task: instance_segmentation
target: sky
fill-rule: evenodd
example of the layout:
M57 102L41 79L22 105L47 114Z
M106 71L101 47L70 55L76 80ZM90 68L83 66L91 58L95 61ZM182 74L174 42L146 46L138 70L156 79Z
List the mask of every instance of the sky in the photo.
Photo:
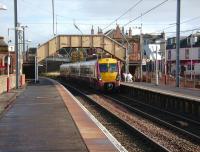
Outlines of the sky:
M142 26L143 33L156 33L165 31L168 37L174 36L176 29L174 25L176 22L176 6L177 0L169 0L164 4L141 17L139 16L165 0L144 0L117 21L115 20L140 0L55 0L55 23L57 23L55 26L55 30L57 34L82 34L75 28L74 23L79 27L83 34L89 34L93 25L96 34L98 27L100 27L105 32L110 29L115 28L117 24L121 27L132 20L135 20L124 27L128 30L129 27L133 28L133 34L137 34L141 31L136 27ZM40 43L41 44L53 37L53 29L52 4L52 0L18 0L18 21L23 26L27 25L26 34L26 39L31 41L30 45L36 46ZM200 0L181 0L181 22L183 22L181 25L181 35L187 36L193 32L192 29L196 29L200 28L200 14L199 12ZM10 29L10 36L8 39L8 29L14 28L14 0L0 0L0 3L6 5L7 10L0 10L0 36L4 36L6 41L10 38L14 43L14 31ZM105 29L112 21L112 25ZM190 30L187 32L183 31ZM167 28L171 26L174 27Z

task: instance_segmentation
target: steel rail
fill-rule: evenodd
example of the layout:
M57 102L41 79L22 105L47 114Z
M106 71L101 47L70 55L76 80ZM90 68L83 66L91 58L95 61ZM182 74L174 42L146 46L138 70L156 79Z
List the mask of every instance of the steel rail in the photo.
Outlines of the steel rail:
M140 104L144 106L149 107L151 108L167 114L169 114L175 117L188 121L195 124L200 125L200 122L196 121L192 119L190 119L186 117L182 116L178 114L173 113L162 109L162 110L154 106L151 106L151 105L140 102L138 101L140 100L134 99L133 99L129 97L122 95L118 95L129 100L136 102L138 104Z
M140 110L129 105L124 103L121 101L119 101L119 100L109 96L105 95L102 95L105 97L118 103L119 104L120 104L132 111L133 111L139 114L144 116L145 117L150 119L155 122L159 123L159 124L164 126L168 128L170 128L176 131L180 132L180 133L185 135L193 140L194 140L200 143L200 138L199 136L189 132L183 129L169 123L156 117L149 114Z
M111 112L93 100L90 96L85 93L82 92L84 91L81 91L74 87L70 85L63 82L59 82L66 87L67 87L77 92L83 96L96 105L104 110L110 114L118 120L128 128L132 131L133 131L143 138L146 141L151 145L157 150L159 151L170 152L170 150L165 147L157 142L153 139L149 137L135 127L131 125L127 122L123 120L116 115Z

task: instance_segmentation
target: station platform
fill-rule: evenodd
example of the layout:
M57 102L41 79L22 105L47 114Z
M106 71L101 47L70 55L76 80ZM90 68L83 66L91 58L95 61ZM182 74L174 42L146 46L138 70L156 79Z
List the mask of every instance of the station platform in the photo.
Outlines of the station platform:
M164 85L160 85L156 86L156 85L152 83L138 82L121 82L121 86L122 85L128 86L140 89L145 90L162 94L176 97L183 98L188 100L192 100L195 101L200 102L200 89L186 88L178 88L174 86Z
M61 85L55 81L50 79L41 78L39 84L32 84L28 85L24 91L17 97L13 105L8 111L1 114L0 121L0 152L42 152L46 151L57 152L88 152L86 151L95 152L106 152L121 151L119 146L117 147L114 139L105 133L91 118L78 103L74 97Z

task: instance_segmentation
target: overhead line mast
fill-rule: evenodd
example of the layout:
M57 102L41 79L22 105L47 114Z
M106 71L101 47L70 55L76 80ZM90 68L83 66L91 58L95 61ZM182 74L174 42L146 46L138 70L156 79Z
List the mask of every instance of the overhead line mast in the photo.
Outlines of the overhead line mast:
M55 24L55 19L54 6L54 0L52 0L52 9L53 21L53 36L55 36L55 26L54 28Z
M179 70L180 72L180 66L179 68L180 64L180 59L179 55L180 47L180 9L181 5L180 7L181 3L180 0L177 0L177 22L176 29L177 27L176 32L176 87L180 87L180 74Z
M18 90L19 86L19 55L18 40L18 30L17 32L18 28L17 30L18 26L18 17L17 12L18 14L17 7L17 0L14 0L14 20L15 34L15 45L16 59L16 87Z

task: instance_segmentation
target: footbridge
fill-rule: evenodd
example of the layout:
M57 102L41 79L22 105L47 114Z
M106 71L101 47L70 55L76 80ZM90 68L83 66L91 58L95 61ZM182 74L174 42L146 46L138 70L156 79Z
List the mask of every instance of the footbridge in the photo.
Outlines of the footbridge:
M107 36L103 35L58 35L47 42L39 46L38 49L37 56L38 54L38 60L39 62L43 61L54 54L59 50L63 48L100 48L114 57L122 61L125 61L126 49L121 44Z

